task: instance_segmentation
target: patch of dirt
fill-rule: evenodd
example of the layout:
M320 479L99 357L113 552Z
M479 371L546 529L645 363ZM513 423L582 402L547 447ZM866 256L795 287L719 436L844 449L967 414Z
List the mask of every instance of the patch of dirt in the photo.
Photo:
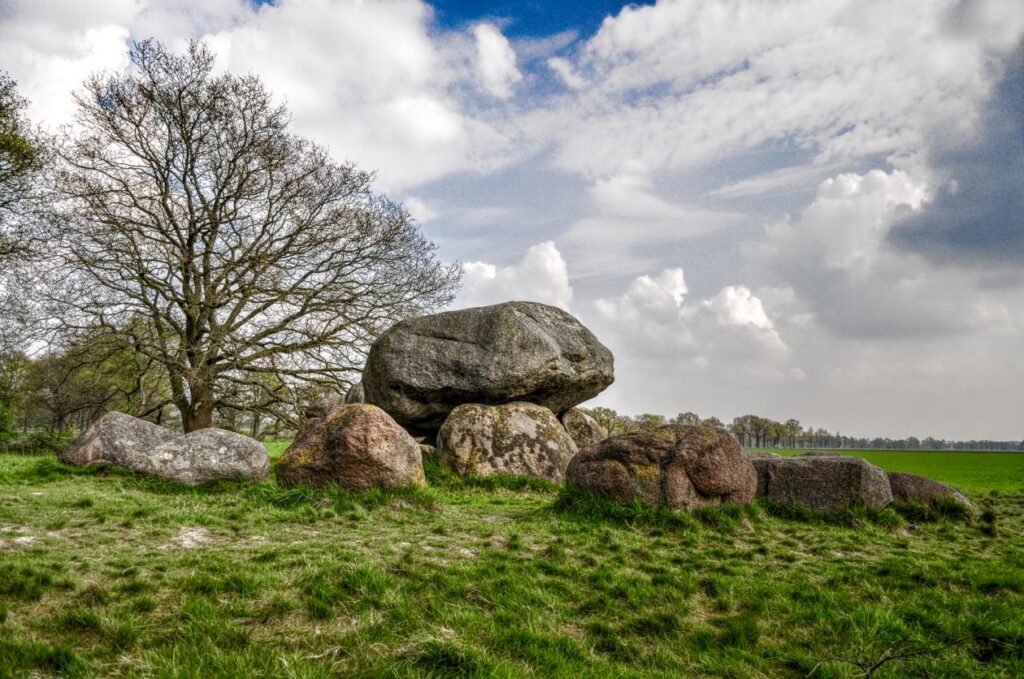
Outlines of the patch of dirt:
M6 539L0 539L0 550L2 550L28 547L36 542L36 538L32 536L23 536L4 540Z
M217 539L212 533L205 528L201 527L183 527L170 543L163 545L163 548L177 548L190 549L199 547L203 545L215 542Z

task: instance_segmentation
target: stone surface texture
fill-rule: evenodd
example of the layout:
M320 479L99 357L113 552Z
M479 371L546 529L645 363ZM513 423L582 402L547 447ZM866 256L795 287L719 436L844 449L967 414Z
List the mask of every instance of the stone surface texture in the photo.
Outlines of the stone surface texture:
M566 467L577 450L575 443L550 410L542 406L524 402L515 402L501 405L463 404L453 410L441 428L437 438L439 462L460 475L485 475L501 473L536 477L558 483L563 481Z
M346 489L360 491L372 488L398 488L425 483L419 444L382 409L366 404L350 404L338 407L320 419L310 422L281 457L276 466L276 478L280 485L288 486L300 484L320 487L336 484Z
M133 462L150 449L175 437L174 433L156 424L119 412L108 412L91 424L60 456L60 460L66 464L78 466L87 466L99 464L109 464L124 467L132 468Z
M887 472L894 501L911 501L926 504L938 498L949 497L954 499L969 507L974 507L969 499L958 489L920 475L906 472Z
M651 506L666 505L685 511L728 502L746 504L754 498L757 479L751 460L744 455L738 441L730 434L720 430L698 426L666 425L661 427L612 436L580 451L571 461L567 471L567 481L596 494L624 502L636 500Z
M608 431L589 415L577 408L571 408L560 415L559 420L580 449L585 448L602 440L608 436Z
M150 449L139 457L134 467L135 471L164 480L193 486L217 480L237 480L262 481L268 477L270 469L270 459L264 446L255 439L223 429L205 428L176 437Z
M883 470L860 458L835 454L821 455L806 455L778 458L767 457L751 458L758 475L758 496L776 502L793 503L818 511L836 511L853 504L860 504L875 508L889 504L893 498L888 478Z
M381 335L370 349L362 380L366 401L379 406L412 431L435 432L455 407L464 404L494 405L522 400L542 405L559 414L603 391L613 380L613 356L575 317L557 308L533 302L509 302L504 304L459 310L404 320Z

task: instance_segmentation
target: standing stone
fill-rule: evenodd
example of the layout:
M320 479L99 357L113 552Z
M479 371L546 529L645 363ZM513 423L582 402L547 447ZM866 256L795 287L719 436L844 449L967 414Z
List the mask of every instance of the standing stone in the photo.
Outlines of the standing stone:
M308 420L314 420L323 418L330 412L344 403L343 399L336 395L332 395L321 398L307 407L303 413L304 417Z
M515 402L496 406L466 404L456 407L443 424L438 435L438 457L441 464L461 475L485 475L501 473L536 477L558 483L563 481L566 467L577 450L575 443L550 410L532 403Z
M319 487L336 484L346 489L360 491L372 488L394 488L423 484L425 480L419 444L382 409L366 404L351 404L338 407L321 419L311 422L283 454L276 465L277 484L288 486L300 484Z
M593 418L578 408L570 408L559 417L560 421L574 441L579 449L583 449L608 437L608 431Z
M510 302L498 305L453 311L401 321L379 337L370 349L362 380L366 401L379 406L412 431L435 432L455 407L467 403L491 405L526 400L560 413L602 392L613 380L613 355L575 317L557 308L533 302Z
M365 396L363 386L361 382L355 382L350 388L346 394L344 401L345 404L350 404L365 403Z
M803 455L785 458L760 457L752 459L758 478L757 496L777 502L797 504L818 511L833 511L842 509L852 504L860 504L874 508L882 507L892 502L893 498L888 478L883 470L860 458L835 454Z
M910 501L927 504L939 498L950 497L969 508L974 507L969 499L958 489L916 474L904 472L887 472L894 501Z
M660 427L611 436L579 452L571 461L567 471L567 482L597 494L623 502L639 501L650 506L667 505L674 508L686 510L729 502L745 504L752 500L756 491L757 478L750 459L745 456L736 438L725 431L701 426L666 425Z
M108 412L91 424L71 445L60 457L62 463L78 466L87 466L105 464L133 468L132 463L148 450L175 437L174 433L156 424L119 412Z
M217 428L205 428L176 437L149 450L139 457L138 464L133 468L136 472L168 481L193 486L217 480L239 480L262 481L269 476L270 460L266 449L259 441L237 433Z

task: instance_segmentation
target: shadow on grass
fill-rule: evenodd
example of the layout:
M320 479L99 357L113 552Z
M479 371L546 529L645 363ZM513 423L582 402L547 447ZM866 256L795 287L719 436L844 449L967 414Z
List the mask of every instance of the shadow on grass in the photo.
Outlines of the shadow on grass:
M543 479L507 474L494 474L486 476L461 476L442 466L435 456L425 456L423 460L424 471L428 482L431 485L453 490L477 488L485 490L493 490L502 489L520 492L554 493L559 489L559 485Z
M858 528L867 525L875 525L889 529L894 529L904 525L904 518L891 507L872 508L857 504L836 511L822 511L810 509L794 503L780 503L761 499L757 502L766 515L785 520L818 525L824 525L851 528Z
M731 533L738 529L743 519L756 517L760 512L757 508L731 504L701 508L690 512L684 512L665 506L652 507L636 500L626 503L599 496L579 487L568 485L561 489L552 507L555 512L574 519L589 522L608 522L621 525L640 526L678 531L691 531L706 527L720 532Z

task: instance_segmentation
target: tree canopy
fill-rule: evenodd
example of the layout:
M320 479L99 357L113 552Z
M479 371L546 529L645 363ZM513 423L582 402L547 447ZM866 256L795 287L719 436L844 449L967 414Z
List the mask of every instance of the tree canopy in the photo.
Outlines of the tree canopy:
M349 163L337 163L325 149L288 131L289 115L255 76L214 72L214 56L203 44L191 43L183 54L174 54L155 41L134 44L128 70L92 76L77 95L76 131L57 145L53 211L49 217L47 279L41 282L53 328L66 338L85 333L115 349L124 348L160 367L166 375L169 402L178 408L186 431L211 426L215 410L235 408L286 416L307 388L341 391L361 368L369 342L386 327L403 317L433 309L449 301L458 282L459 267L438 263L434 249L401 205L371 190L372 175Z

